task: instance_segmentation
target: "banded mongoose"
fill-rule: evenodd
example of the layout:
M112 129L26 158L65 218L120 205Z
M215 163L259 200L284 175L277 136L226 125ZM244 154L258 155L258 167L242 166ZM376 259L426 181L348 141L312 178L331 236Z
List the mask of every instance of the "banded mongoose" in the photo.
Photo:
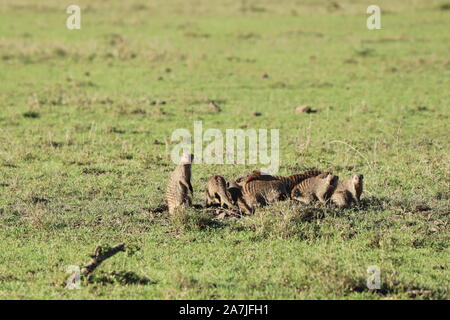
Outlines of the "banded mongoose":
M242 183L242 189L243 197L245 201L250 208L255 209L256 206L260 206L277 201L285 200L287 194L285 185L282 181L270 175L266 175L262 174L258 171L254 171L251 175L244 179Z
M250 208L246 202L243 197L242 191L242 187L237 184L237 183L232 181L227 184L227 190L229 193L231 197L233 203L237 205L240 211L246 214L250 215L253 213L252 208Z
M338 185L331 198L331 201L340 208L347 208L353 203L359 204L360 198L363 191L363 178L364 178L362 174L354 174L350 179L344 180L338 183Z
M308 178L314 177L319 175L324 172L318 170L312 169L301 173L288 176L273 176L276 178L280 180L285 184L288 195L290 196L293 188L301 182L307 179Z
M241 177L236 180L236 184L237 184L242 187L247 183L257 180L266 181L278 180L277 178L271 175L262 173L258 170L254 170L251 174L244 176Z
M166 192L166 201L168 206L169 214L173 214L176 208L182 206L192 206L192 201L189 195L189 192L193 197L193 189L191 183L191 167L194 156L191 154L184 154L179 164L172 173L170 177Z
M301 182L294 187L291 193L291 198L297 200L306 204L309 204L315 200L319 200L322 204L326 204L337 186L338 182L338 177L328 172L324 172L317 176L306 179Z
M274 180L276 179L281 181L284 183L286 190L286 196L289 197L291 196L291 192L294 187L295 186L304 180L308 178L320 175L320 174L324 172L318 170L312 169L314 170L309 170L302 173L292 175L288 176L275 176L262 174L260 171L255 171L251 174L246 177L242 177L237 180L238 184L242 185L246 182L249 182L255 180Z
M219 203L221 207L227 206L227 208L232 209L237 208L230 202L232 201L231 196L227 189L227 183L223 176L219 175L215 175L208 179L205 193L206 199L206 206L210 206L210 205L215 203Z

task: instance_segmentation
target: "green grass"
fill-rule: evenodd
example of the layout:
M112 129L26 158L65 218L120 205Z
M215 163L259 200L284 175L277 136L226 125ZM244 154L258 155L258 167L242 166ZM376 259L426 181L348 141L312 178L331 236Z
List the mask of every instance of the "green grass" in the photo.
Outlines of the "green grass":
M0 11L0 299L164 299L168 298L205 299L449 299L449 137L450 65L449 46L450 13L447 1L377 1L382 10L382 30L369 31L366 27L366 9L372 2L339 1L338 9L329 1L222 1L159 1L149 5L146 1L77 1L82 9L82 30L69 32L65 26L67 4L55 0L43 1L2 1ZM169 218L166 212L159 212L168 175L174 167L168 156L170 134L177 128L193 129L194 120L202 120L204 128L253 128L280 129L280 174L298 172L310 167L331 170L343 179L356 172L365 174L365 189L362 207L343 211L299 206L287 201L262 209L257 216L219 222L202 210L190 209L185 217ZM120 253L105 262L90 279L85 279L80 290L63 289L67 266L87 263L94 248L101 244L113 245L121 241L141 248L132 256ZM201 204L206 179L215 172L231 179L258 167L238 165L195 165L193 169L194 203ZM373 291L366 289L367 267L372 264L381 267L382 290ZM319 113L295 115L295 106L309 104ZM217 101L223 111L214 113L207 109L209 100Z

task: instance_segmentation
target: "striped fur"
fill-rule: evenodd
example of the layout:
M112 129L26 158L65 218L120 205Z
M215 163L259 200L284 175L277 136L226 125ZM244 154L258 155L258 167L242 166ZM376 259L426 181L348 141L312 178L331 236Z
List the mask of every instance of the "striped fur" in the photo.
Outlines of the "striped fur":
M285 186L283 182L271 176L267 176L264 181L260 179L246 181L243 185L242 189L244 199L248 206L253 209L258 206L262 206L276 201L284 200L287 194Z
M323 204L327 203L337 186L338 182L338 177L331 174L332 173L325 172L318 175L304 180L295 186L292 190L291 194L291 198L297 200L306 204L310 204L312 202L316 200L320 201Z
M191 166L193 155L185 155L183 160L175 169L172 173L169 180L167 187L165 196L167 205L168 205L169 214L173 214L176 208L183 206L192 206L192 201L189 195L189 192L193 197L193 189L191 183Z
M300 173L289 176L275 176L263 174L259 171L253 171L250 175L241 177L236 180L237 183L242 186L246 183L257 180L269 181L274 180L280 180L285 186L286 192L286 196L290 197L292 189L298 184L308 178L320 175L322 171L313 169Z
M206 197L206 206L210 206L210 205L215 203L219 203L221 207L227 206L230 210L231 209L236 207L231 203L231 196L227 189L227 183L223 176L219 175L215 175L208 179L206 191L205 193Z
M302 173L296 174L289 176L273 176L276 178L280 180L285 184L287 193L290 195L292 190L295 186L303 181L308 178L320 175L323 171L315 170L309 170Z
M351 179L344 180L339 183L336 189L331 198L331 201L337 206L341 208L349 207L353 203L359 204L360 198L363 191L363 174L354 174Z
M252 214L253 212L252 208L250 208L246 202L243 197L242 190L241 186L234 182L230 182L227 187L227 191L228 191L231 197L233 203L237 205L240 211L246 214Z
M268 174L264 174L257 170L254 170L252 173L246 176L243 176L237 179L236 182L239 186L244 187L245 184L253 181L258 180L265 181L278 180L277 178L273 176Z

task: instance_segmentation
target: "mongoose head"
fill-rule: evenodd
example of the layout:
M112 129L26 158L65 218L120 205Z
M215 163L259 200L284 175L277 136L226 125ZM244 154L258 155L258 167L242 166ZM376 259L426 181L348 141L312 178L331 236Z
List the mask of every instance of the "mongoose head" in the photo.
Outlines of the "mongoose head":
M186 153L185 152L181 158L180 163L183 164L191 164L194 158L194 155L192 154Z
M238 186L242 187L245 181L250 177L255 177L261 175L261 173L259 171L255 170L250 174L248 174L240 177L235 180L235 182Z
M362 184L364 176L361 174L354 174L352 177L352 182L354 185L358 185Z
M230 189L239 189L240 191L241 187L237 182L229 181L231 182L227 182L227 187L228 191Z

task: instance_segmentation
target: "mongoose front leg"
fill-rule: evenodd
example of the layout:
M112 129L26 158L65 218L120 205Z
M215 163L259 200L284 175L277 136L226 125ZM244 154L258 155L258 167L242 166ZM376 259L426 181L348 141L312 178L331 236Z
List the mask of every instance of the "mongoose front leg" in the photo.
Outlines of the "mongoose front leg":
M193 188L189 180L188 182L186 179L182 179L181 181L180 179L180 184L182 184L184 186L190 191L192 197L193 195Z
M217 199L218 198L220 205L220 207L225 208L226 205L228 208L228 204L226 200L227 199L224 199L221 195L217 194L216 195Z
M317 195L317 198L322 205L326 205L328 201L323 195L319 195L318 197Z
M188 181L188 187L190 191L192 198L193 196L193 188L190 181Z

